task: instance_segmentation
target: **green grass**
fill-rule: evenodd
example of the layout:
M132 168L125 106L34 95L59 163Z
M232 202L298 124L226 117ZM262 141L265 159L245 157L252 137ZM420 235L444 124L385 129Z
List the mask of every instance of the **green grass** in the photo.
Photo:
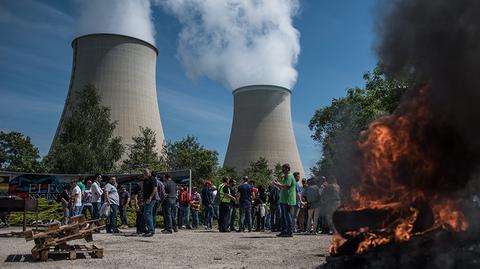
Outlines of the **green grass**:
M39 205L38 220L42 220L44 223L48 222L53 219L63 221L63 211L61 203L51 200L47 200L41 197L38 201ZM19 226L23 225L23 212L13 212L10 216L9 221L11 226ZM134 227L136 222L136 213L133 207L127 207L127 219L129 227ZM27 212L26 217L26 221L27 225L29 225L36 220L36 212ZM157 215L157 227L163 227L163 216ZM119 213L117 219L117 224L120 225L121 223ZM90 218L90 217L87 212L87 217Z
M42 222L47 222L52 219L56 219L60 221L63 219L63 212L61 204L55 201L51 200L47 200L43 198L38 199L39 204L38 219L44 221ZM11 214L9 219L10 225L23 225L23 212L15 212ZM27 212L26 216L26 220L27 226L36 220L36 212Z

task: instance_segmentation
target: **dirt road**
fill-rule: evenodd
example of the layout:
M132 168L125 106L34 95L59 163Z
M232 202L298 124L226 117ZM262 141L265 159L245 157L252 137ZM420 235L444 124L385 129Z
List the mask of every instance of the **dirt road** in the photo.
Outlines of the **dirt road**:
M0 268L94 268L98 269L113 268L313 268L324 262L331 236L319 235L297 235L292 238L277 238L273 233L221 233L214 231L194 230L183 230L172 235L159 234L148 238L134 235L132 230L127 230L121 234L95 234L93 243L104 248L104 259L80 258L76 260L50 260L46 262L31 262L30 250L33 246L33 242L26 242L21 238L0 238ZM78 240L77 244L87 244L82 240ZM6 232L4 228L2 232Z

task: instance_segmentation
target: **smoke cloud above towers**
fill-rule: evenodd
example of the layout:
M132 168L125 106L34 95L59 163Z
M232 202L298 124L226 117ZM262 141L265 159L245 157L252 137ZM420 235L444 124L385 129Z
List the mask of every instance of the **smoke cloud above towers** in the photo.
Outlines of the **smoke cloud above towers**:
M297 79L297 72L295 68L300 50L300 32L292 25L292 20L299 10L299 0L106 0L84 1L77 0L80 10L79 28L77 35L96 33L113 33L126 35L138 38L154 44L155 31L151 15L152 7L162 7L167 13L176 17L182 26L178 39L177 57L183 65L189 78L193 79L204 76L222 83L231 90L243 86L255 84L271 84L292 89Z
M183 27L179 35L178 48L178 56L185 68L189 77L193 78L204 76L223 83L232 90L242 86L257 84L272 84L292 89L297 78L297 72L294 67L300 54L299 33L292 24L292 18L298 13L299 3L295 0L227 0L223 1L213 0L163 0L157 2L168 12L177 17Z
M154 35L155 31L152 21L151 10L151 4L150 0L76 0L80 11L78 25L77 36L95 33L109 33L125 35L141 39L155 45Z

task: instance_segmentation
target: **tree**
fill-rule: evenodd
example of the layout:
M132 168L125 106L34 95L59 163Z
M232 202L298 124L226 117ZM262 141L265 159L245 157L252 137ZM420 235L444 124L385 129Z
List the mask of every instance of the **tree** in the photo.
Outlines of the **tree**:
M239 177L239 176L235 169L231 167L217 167L216 171L214 175L214 181L215 185L219 185L224 177L233 178L235 179Z
M7 133L0 130L0 170L5 170L15 172L42 172L43 169L39 160L40 157L38 148L33 145L30 138L18 132L11 132Z
M245 175L247 175L250 179L255 181L257 186L263 185L261 186L267 187L270 183L272 179L271 178L273 172L269 167L268 160L263 157L261 157L256 161L252 161L249 166L245 171Z
M390 79L385 77L382 66L378 65L372 72L367 72L363 77L366 82L365 88L356 87L347 90L346 96L337 99L333 99L330 105L317 110L310 121L309 127L313 132L312 138L321 145L322 151L322 155L320 159L311 170L312 174L318 176L323 175L327 176L336 175L340 181L351 183L359 179L355 178L358 174L356 170L359 153L356 144L361 131L367 129L369 123L383 115L391 114L399 104L402 96L408 87L409 82Z
M140 135L132 138L134 142L133 144L129 146L130 150L128 156L128 158L123 161L122 170L130 172L141 172L143 168L148 167L156 171L166 171L166 165L162 159L157 152L156 142L156 133L151 129L147 127L146 128L140 127Z
M166 159L166 163L169 170L173 170L192 169L192 179L194 184L199 182L202 180L213 178L215 172L218 166L218 153L215 151L207 149L199 143L197 138L192 136L188 136L181 140L173 143L169 142L166 143L163 154Z
M279 179L283 177L282 164L278 163L276 163L273 171L273 175L278 179Z
M78 101L72 110L66 112L68 116L64 120L63 127L56 141L46 159L46 163L52 172L61 173L100 173L111 172L123 154L124 148L121 143L121 137L112 137L117 123L110 120L110 108L102 106L100 104L101 99L96 88L92 85L86 85L82 90L77 91L78 97Z

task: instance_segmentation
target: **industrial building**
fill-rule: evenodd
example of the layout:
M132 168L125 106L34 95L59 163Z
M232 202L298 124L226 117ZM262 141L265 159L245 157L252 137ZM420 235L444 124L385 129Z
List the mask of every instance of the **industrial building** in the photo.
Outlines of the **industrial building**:
M157 99L156 82L156 61L158 52L155 46L142 40L127 36L115 34L91 34L75 38L72 43L73 53L72 71L69 89L62 115L52 144L53 146L60 132L61 134L63 121L76 102L76 92L88 84L93 84L99 91L101 98L101 105L111 108L111 120L119 122L112 135L122 137L122 143L126 146L132 144L132 137L140 134L139 127L149 127L156 133L158 151L160 154L164 139L164 135L162 127Z
M239 88L233 91L234 101L234 112L231 133L224 163L224 167L231 167L241 174L249 166L250 162L256 161L262 157L266 158L273 169L276 163L282 164L289 163L293 171L299 171L303 177L304 172L295 139L291 116L291 92L289 89L272 85L253 85Z

